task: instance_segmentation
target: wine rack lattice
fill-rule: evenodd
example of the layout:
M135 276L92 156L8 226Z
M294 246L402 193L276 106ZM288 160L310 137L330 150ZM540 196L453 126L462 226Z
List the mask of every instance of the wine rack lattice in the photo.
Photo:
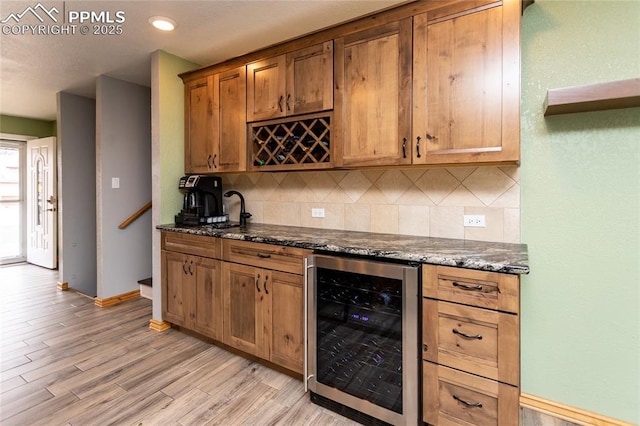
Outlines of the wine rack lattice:
M250 134L252 145L252 156L251 167L255 169L298 169L321 168L330 167L331 115L317 116L299 118L295 121L278 121L255 123L251 125Z

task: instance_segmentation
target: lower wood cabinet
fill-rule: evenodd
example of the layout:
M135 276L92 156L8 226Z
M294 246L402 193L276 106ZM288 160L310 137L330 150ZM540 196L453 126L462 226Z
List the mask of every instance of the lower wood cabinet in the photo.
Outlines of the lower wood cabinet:
M268 360L296 372L302 373L303 362L303 276L228 262L222 262L223 277L224 327L223 342L243 351Z
M163 318L172 323L198 332L213 339L220 339L222 335L222 286L220 280L220 261L213 259L167 251L162 251Z
M250 354L262 357L268 357L268 348L265 343L265 331L264 321L266 306L265 300L268 276L264 277L264 282L260 269L249 266L225 262L223 262L223 300L224 324L223 341L227 344Z
M303 365L304 335L303 312L303 285L302 266L304 257L308 254L306 250L239 241L225 240L222 247L223 255L222 271L223 277L224 327L223 340L226 344L246 352L265 359L293 371L302 373Z
M162 232L162 299L163 319L295 372L303 373L304 339L303 305L304 301L303 260L311 251L297 248L168 232ZM514 425L519 423L520 365L519 276L433 265L422 265L422 347L423 389L422 420L431 425Z
M303 303L303 260L309 252L307 250L256 243L177 233L162 232L162 301L163 319L171 323L194 331L247 353L267 360L295 372L302 373L304 344Z
M519 276L425 264L423 268L422 358L423 362L423 421L433 425L515 425L519 423L520 345L519 298Z

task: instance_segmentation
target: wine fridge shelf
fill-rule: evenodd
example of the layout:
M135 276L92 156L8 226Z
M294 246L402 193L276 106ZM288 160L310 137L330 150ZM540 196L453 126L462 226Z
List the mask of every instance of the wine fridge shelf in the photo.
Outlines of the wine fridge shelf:
M330 167L331 153L331 112L298 117L294 121L290 119L254 123L250 124L249 133L252 147L251 156L251 170L275 170L300 169L300 165L304 165L304 169L318 169Z

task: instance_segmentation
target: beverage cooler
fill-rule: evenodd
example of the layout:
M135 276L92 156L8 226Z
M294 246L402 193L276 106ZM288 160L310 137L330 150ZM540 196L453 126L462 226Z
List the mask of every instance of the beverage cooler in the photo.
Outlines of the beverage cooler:
M418 309L419 266L415 264L399 264L314 254L307 259L305 284L307 297L305 306L307 339L305 370L305 385L311 393L311 401L365 424L378 424L382 422L398 425L418 425L419 390Z

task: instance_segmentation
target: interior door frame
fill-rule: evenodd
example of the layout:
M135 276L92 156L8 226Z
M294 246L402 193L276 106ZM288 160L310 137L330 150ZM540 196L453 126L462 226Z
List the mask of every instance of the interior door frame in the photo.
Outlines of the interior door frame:
M26 151L27 141L37 139L37 137L23 135L4 133L0 133L0 139L10 145L15 145L22 150L20 157L20 191L21 197L20 201L21 205L20 220L20 254L13 258L8 258L0 260L0 265L23 262L26 261L26 255L27 233L26 229L27 212L26 199L27 195L26 178L27 180L26 169L27 164L26 157Z

